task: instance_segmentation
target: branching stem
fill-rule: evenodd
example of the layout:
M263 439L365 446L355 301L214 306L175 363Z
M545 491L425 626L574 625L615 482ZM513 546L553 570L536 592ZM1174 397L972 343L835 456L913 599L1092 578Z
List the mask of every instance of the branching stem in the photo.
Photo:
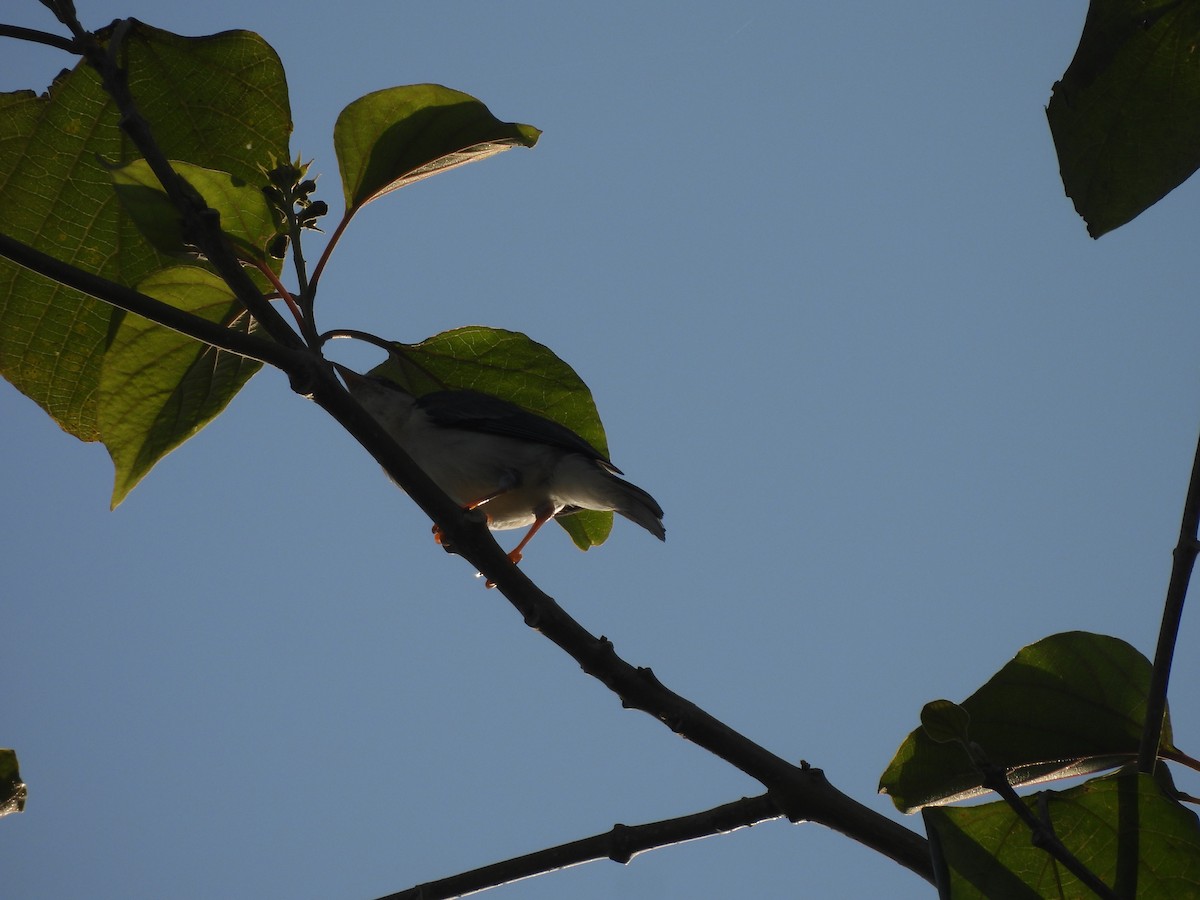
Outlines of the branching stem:
M747 798L698 813L673 819L633 826L616 825L610 831L417 886L389 895L380 900L440 900L457 897L583 863L607 859L624 864L641 852L724 833L781 817L768 794Z
M265 261L254 261L253 265L272 285L292 314L297 323L297 326L302 328L304 320L300 309L295 300L280 279Z

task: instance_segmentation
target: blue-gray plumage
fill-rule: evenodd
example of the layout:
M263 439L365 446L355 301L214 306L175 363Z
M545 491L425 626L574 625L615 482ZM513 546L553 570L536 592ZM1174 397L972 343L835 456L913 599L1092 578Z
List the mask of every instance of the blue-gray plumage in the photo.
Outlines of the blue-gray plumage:
M585 509L614 511L647 529L661 540L665 539L661 507L647 492L617 476L623 474L607 458L571 429L496 397L471 390L436 391L417 398L385 379L362 376L339 365L338 370L352 395L408 453L439 487L460 506L485 512L489 528L496 530L531 527L509 557L518 562L522 549L548 519Z

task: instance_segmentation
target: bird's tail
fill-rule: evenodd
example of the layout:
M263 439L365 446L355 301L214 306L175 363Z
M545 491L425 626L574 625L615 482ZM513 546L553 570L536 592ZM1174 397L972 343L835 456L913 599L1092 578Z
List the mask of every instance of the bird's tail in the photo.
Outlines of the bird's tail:
M605 460L585 457L580 453L567 454L560 462L555 477L556 500L564 506L559 515L568 514L583 509L614 511L644 528L660 540L665 540L665 529L662 522L663 510L650 494L633 484L618 477L618 470Z
M613 510L628 519L643 527L660 540L665 541L665 528L662 521L663 511L661 507L649 493L637 486L616 476L610 476L608 482L612 489L614 502Z

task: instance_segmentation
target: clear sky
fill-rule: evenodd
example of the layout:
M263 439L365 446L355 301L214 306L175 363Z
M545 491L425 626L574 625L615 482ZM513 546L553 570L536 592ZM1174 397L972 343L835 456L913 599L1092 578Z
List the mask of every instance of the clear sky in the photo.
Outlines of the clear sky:
M296 128L292 149L315 161L323 197L341 209L331 129L341 107L375 88L432 80L479 96L498 117L544 128L540 144L421 183L376 202L355 220L322 280L318 323L413 341L468 323L522 330L560 353L593 389L616 463L666 508L667 544L620 520L608 544L581 555L557 527L532 542L522 566L586 626L678 691L780 755L820 766L840 789L896 817L876 781L928 699L963 699L1028 642L1072 628L1117 635L1151 655L1200 417L1195 185L1187 185L1126 228L1093 242L1063 195L1043 108L1076 46L1087 4L1003 3L444 3L77 0L87 26L129 15L186 35L249 27L273 43L288 70ZM324 414L264 371L211 427L164 461L116 512L108 512L112 468L102 447L79 444L13 388L0 385L0 550L4 562L1 745L17 747L30 792L27 813L0 822L0 875L11 898L371 898L427 880L626 824L682 815L760 792L758 784L614 699L430 539L428 521ZM601 862L495 891L493 898L931 897L920 879L819 826L776 823L635 858L627 868ZM1173 683L1177 744L1196 754L1200 626L1188 615ZM4 42L2 88L43 88L70 58ZM4 21L53 29L38 2L5 3ZM342 361L368 366L378 358L339 347Z

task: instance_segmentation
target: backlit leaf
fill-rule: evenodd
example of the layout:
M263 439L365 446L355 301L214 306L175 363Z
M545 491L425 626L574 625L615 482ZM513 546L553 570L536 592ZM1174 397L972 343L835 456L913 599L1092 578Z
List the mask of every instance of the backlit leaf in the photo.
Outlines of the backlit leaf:
M141 156L118 129L119 114L91 68L82 63L59 78L44 97L25 91L0 96L0 197L5 233L58 258L130 287L155 270L177 264L159 255L136 228L117 200L107 165L128 163ZM134 22L119 54L138 105L166 156L227 173L249 184L262 177L259 168L287 158L291 124L285 77L276 54L260 37L245 31L189 39ZM103 354L124 313L0 259L0 374L44 408L65 430L85 440L100 440L97 406Z
M193 187L209 207L219 213L221 228L241 259L278 263L267 256L266 247L278 232L276 217L258 184L249 184L229 174L180 161L172 161L172 168ZM111 172L118 198L142 233L156 249L166 253L178 253L186 249L187 243L178 211L145 161L138 160Z
M221 411L262 364L198 342L135 315L127 315L118 330L104 359L100 389L99 422L116 470L112 504L114 508L161 458L198 432ZM247 333L249 320L222 279L199 267L183 266L156 272L138 286L142 292L208 320Z
M334 127L334 142L343 184L347 215L378 196L443 171L486 158L516 146L533 147L541 132L532 126L501 122L476 97L432 83L382 89L356 100L342 111Z

